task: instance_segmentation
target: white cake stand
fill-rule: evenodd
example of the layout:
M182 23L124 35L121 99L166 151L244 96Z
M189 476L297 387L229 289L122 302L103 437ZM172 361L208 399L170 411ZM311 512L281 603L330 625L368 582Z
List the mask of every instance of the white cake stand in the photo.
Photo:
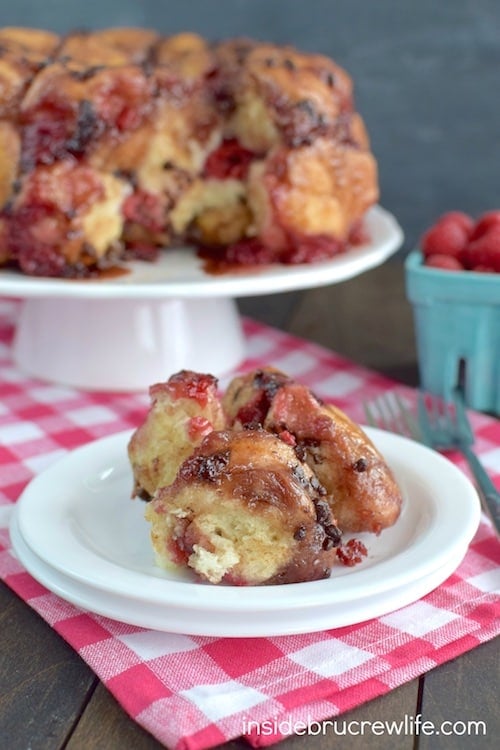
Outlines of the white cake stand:
M46 380L89 390L122 391L146 390L150 384L164 380L175 371L185 368L221 375L237 366L245 357L244 341L235 298L310 288L340 282L381 264L400 247L404 236L393 215L377 206L368 211L365 222L370 241L330 260L309 265L259 267L219 275L209 275L203 269L203 263L192 249L165 251L156 263L134 262L131 266L131 272L117 278L84 281L27 277L11 271L0 271L0 294L24 299L13 344L13 356L20 369L29 374Z

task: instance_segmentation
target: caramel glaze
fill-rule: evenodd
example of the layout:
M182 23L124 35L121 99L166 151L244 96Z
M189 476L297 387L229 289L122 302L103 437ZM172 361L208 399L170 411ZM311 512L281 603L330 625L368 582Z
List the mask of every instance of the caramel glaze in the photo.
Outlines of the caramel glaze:
M260 583L273 584L299 582L327 577L336 558L336 548L340 543L341 536L324 496L325 491L307 466L299 461L292 449L276 437L261 429L256 430L212 432L183 464L174 483L169 487L160 490L154 502L158 507L170 507L176 496L188 485L206 486L208 502L217 502L216 497L224 498L249 508L253 515L278 514L283 534L293 538L291 555L287 563L271 578ZM177 541L180 548L189 553L193 546L202 542L190 533L189 518L185 518L184 538ZM189 539L189 549L185 548ZM231 580L230 574L226 582Z

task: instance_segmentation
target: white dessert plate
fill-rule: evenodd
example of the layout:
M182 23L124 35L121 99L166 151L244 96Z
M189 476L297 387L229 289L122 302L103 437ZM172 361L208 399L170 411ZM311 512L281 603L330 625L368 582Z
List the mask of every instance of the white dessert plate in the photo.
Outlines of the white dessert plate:
M131 432L108 437L76 450L34 479L17 502L10 531L14 549L29 572L49 589L80 607L135 625L174 632L221 636L263 636L308 632L356 623L388 612L420 598L445 580L458 567L478 526L480 515L479 497L467 478L445 458L405 438L366 428L395 472L405 500L399 521L380 535L357 534L369 550L366 560L352 568L337 566L328 579L308 583L263 587L214 586L197 582L188 573L166 572L154 566L143 502L130 499L132 479L125 448Z
M204 297L234 297L266 294L278 291L287 291L312 287L343 281L380 264L398 250L403 240L402 230L393 216L378 205L366 212L365 227L370 239L368 243L357 246L329 260L311 264L258 266L218 275L207 273L193 248L174 249L163 252L155 263L134 262L126 266L131 272L114 278L81 281L24 276L14 271L0 270L0 293L28 298L113 299L163 299L167 298L184 299Z
M280 611L259 612L257 618L248 612L234 611L228 620L227 612L212 611L200 613L195 610L146 601L137 602L133 599L103 591L79 582L59 572L40 559L27 545L19 531L17 521L14 516L10 528L11 539L17 556L29 572L51 591L67 601L85 610L135 626L167 632L218 637L265 637L313 632L359 623L386 614L413 602L436 587L458 567L463 555L449 559L443 569L432 573L409 586L404 585L387 592L361 597L357 600L344 605L335 603L315 607L313 613L307 608L296 609L290 616L283 616Z

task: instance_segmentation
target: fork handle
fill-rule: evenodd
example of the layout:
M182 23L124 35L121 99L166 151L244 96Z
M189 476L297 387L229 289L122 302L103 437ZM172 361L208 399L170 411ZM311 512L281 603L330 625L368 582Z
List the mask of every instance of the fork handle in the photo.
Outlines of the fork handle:
M500 535L500 494L496 489L492 481L474 452L466 445L462 445L461 448L463 454L467 460L481 492L483 500L483 507L493 524L498 535Z

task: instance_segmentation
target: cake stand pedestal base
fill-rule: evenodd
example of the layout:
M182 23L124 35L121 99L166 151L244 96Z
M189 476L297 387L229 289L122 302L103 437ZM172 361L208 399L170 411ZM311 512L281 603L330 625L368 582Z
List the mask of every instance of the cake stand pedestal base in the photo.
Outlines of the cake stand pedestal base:
M221 375L237 366L244 358L244 340L239 316L235 301L229 298L179 299L111 299L31 298L24 301L17 327L13 348L15 362L26 373L53 382L89 390L118 391L146 391L151 384L163 381L181 368Z

